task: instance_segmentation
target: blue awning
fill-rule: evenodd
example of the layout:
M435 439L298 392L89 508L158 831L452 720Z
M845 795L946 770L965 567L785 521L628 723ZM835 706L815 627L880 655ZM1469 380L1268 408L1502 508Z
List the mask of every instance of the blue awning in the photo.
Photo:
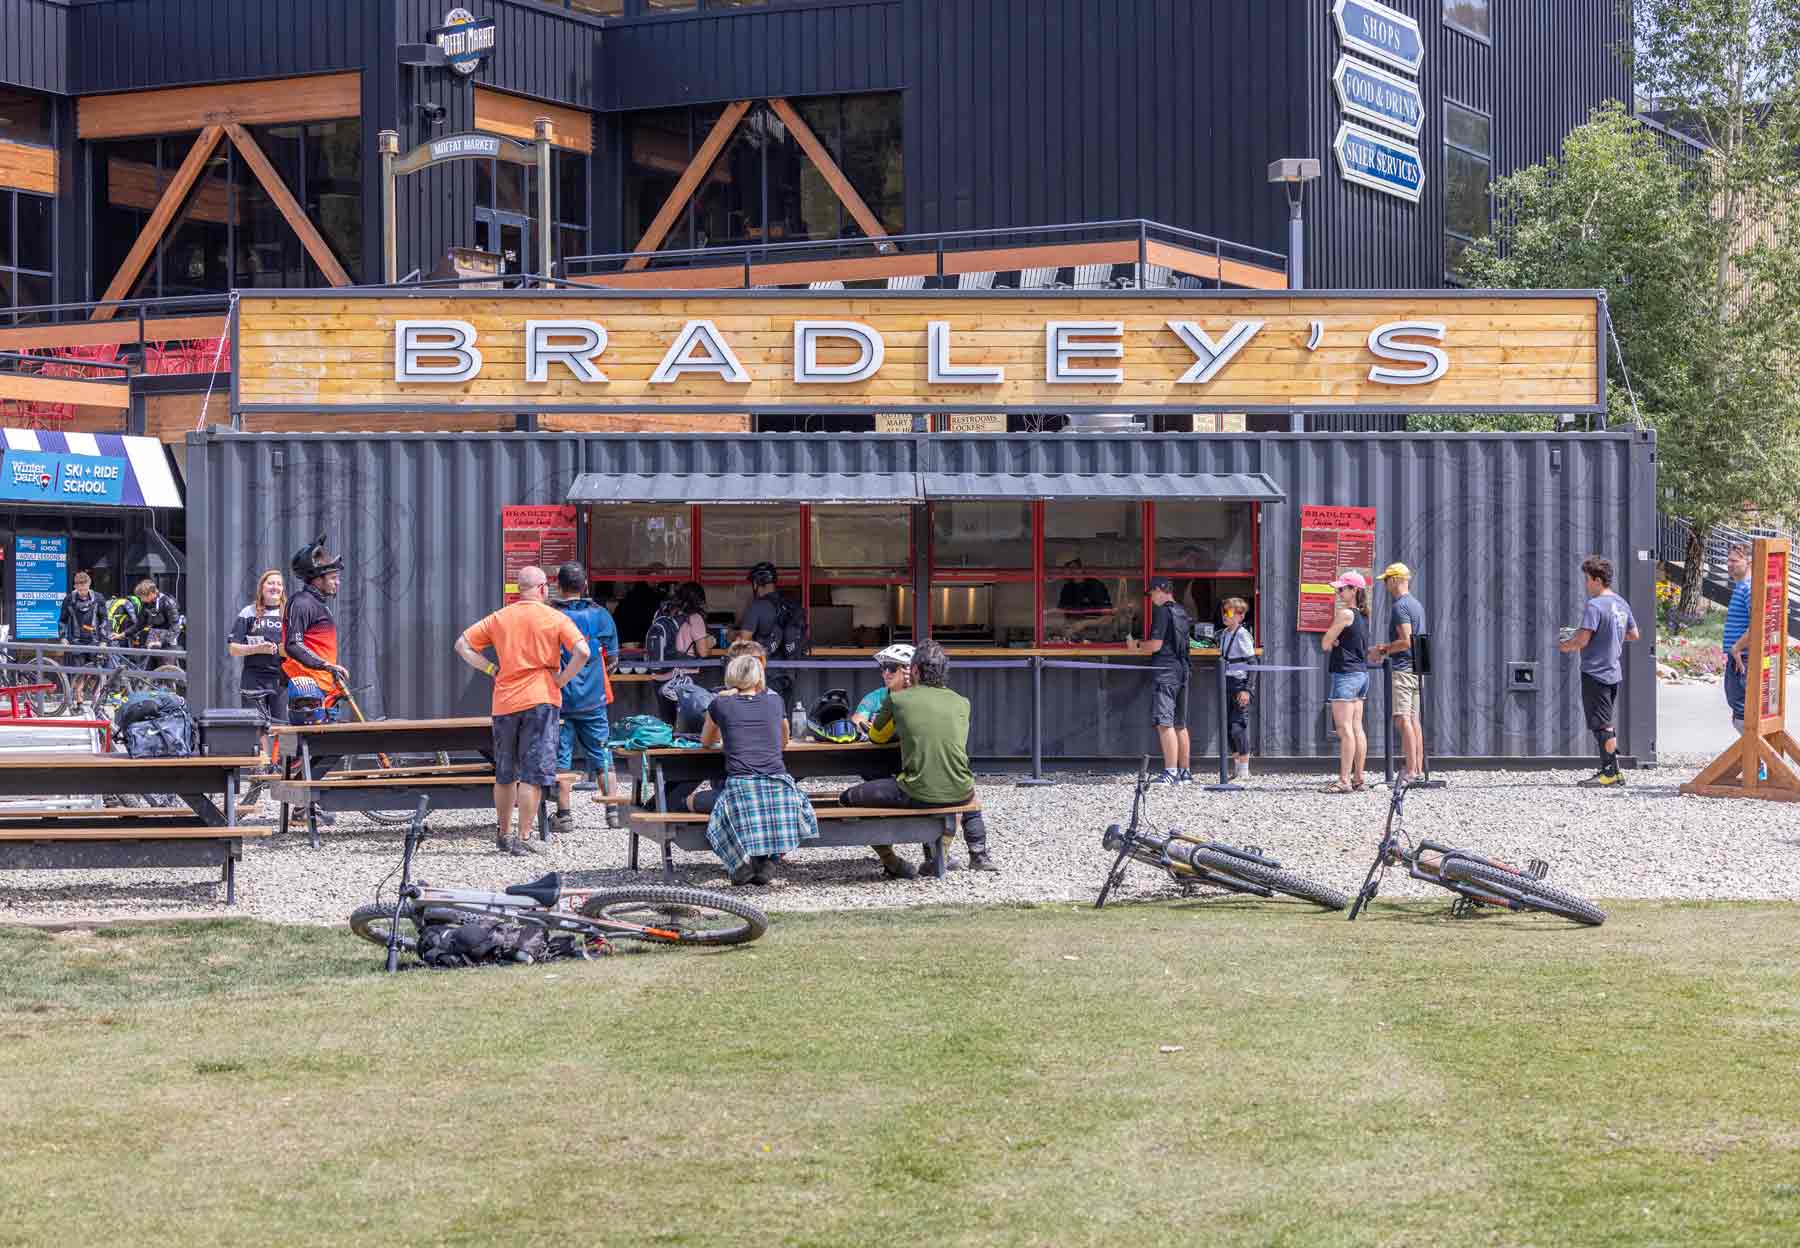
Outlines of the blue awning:
M89 506L113 506L181 509L184 505L164 446L158 439L102 433L65 432L6 428L4 453L0 453L0 499L13 502Z

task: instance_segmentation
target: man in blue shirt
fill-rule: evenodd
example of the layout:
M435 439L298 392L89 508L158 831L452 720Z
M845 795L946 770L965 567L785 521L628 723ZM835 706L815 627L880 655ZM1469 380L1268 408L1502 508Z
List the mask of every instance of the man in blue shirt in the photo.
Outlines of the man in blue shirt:
M1419 709L1421 685L1414 663L1413 651L1415 639L1425 632L1425 614L1421 603L1410 591L1412 575L1408 566L1401 562L1393 562L1384 571L1381 578L1390 598L1390 642L1370 648L1369 659L1385 659L1390 672L1392 690L1390 712L1400 736L1404 765L1401 783L1423 779L1423 740Z
M553 827L559 835L573 830L571 782L559 778L572 767L574 746L578 740L590 766L597 769L600 794L610 797L614 781L611 755L607 745L609 733L608 705L612 696L608 668L619 659L619 640L615 622L606 608L586 597L587 575L580 562L567 562L557 570L557 593L550 605L567 614L580 631L595 659L563 688L560 733L558 748L558 806ZM618 808L610 803L606 807L606 826L618 827Z
M1591 555L1582 565L1589 597L1580 624L1573 636L1558 645L1563 653L1580 652L1582 700L1587 722L1600 749L1601 767L1593 776L1578 782L1580 787L1618 787L1625 782L1618 768L1614 711L1618 689L1622 681L1622 647L1625 642L1639 640L1640 634L1627 602L1611 590L1615 569L1609 559Z
M1750 551L1746 545L1734 543L1729 550L1728 565L1732 588L1723 631L1722 645L1725 657L1724 690L1735 728L1741 733L1744 723L1747 683L1747 652L1752 594L1750 575Z

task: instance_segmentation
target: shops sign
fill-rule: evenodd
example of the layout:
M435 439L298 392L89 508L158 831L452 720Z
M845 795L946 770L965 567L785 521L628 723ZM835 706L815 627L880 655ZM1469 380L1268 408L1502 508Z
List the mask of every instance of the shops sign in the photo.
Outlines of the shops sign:
M1340 125L1333 147L1340 171L1345 180L1415 203L1420 202L1425 178L1420 153L1416 147L1387 137L1346 121Z
M0 462L0 500L58 504L115 505L122 504L127 461L119 458L6 450Z
M1423 116L1423 103L1419 87L1411 81L1349 57L1340 57L1332 79L1343 113L1401 132L1409 138L1416 139L1421 131Z
M495 49L496 21L493 17L477 18L467 9L456 8L449 11L442 26L430 30L427 35L445 53L451 68L461 75L471 75Z
M1418 74L1425 56L1420 25L1412 17L1373 0L1335 0L1332 12L1342 44L1345 48L1374 58L1410 74Z

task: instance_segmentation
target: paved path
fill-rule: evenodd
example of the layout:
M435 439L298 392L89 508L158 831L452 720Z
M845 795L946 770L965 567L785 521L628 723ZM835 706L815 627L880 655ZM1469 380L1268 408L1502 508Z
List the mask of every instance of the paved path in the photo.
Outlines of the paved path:
M1661 684L1658 690L1657 748L1659 755L1680 754L1716 755L1735 739L1721 684L1695 683ZM1800 709L1795 706L1794 687L1790 682L1788 725L1791 732L1800 734Z

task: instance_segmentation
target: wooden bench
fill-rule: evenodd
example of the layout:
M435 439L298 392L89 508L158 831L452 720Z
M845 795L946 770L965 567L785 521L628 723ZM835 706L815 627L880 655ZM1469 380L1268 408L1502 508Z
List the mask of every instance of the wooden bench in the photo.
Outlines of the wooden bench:
M820 795L814 798L814 813L819 822L820 837L803 843L802 849L886 845L939 843L939 851L934 857L936 877L942 879L946 871L946 846L956 833L958 817L982 810L978 802L949 807L897 808L844 807L832 796ZM661 846L664 881L674 883L672 848L698 852L712 852L705 831L710 816L690 812L668 813L633 811L628 828L634 838L629 867L638 870L635 837L657 841Z
M327 776L331 779L374 779L474 775L485 775L491 779L494 773L493 765L485 762L462 764L422 765L415 766L332 771Z
M0 827L0 869L21 870L104 869L221 866L227 905L235 905L236 866L242 855L242 840L269 836L274 829L267 826L217 826L166 821L167 813L192 819L191 812L168 812L131 809L122 813L147 818L154 826L125 826L100 820L88 826ZM90 816L93 811L70 812Z

